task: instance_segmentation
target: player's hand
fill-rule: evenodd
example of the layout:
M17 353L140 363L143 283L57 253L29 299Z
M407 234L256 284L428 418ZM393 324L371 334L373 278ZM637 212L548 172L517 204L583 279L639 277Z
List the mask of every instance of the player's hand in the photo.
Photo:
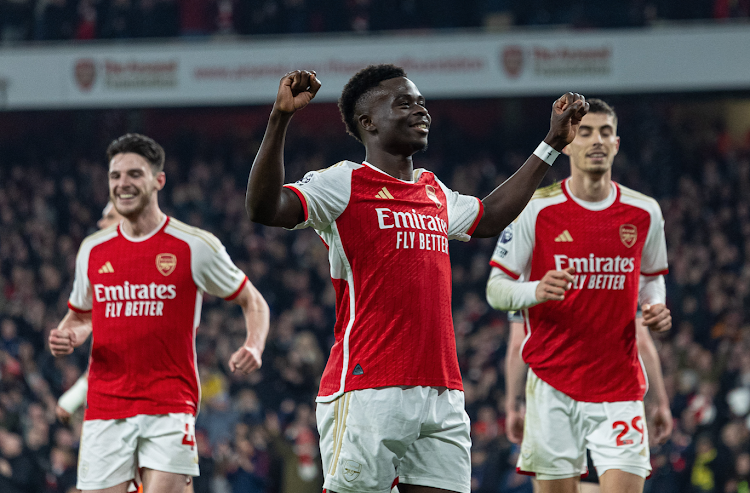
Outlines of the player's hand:
M663 304L650 305L646 304L642 306L643 320L643 324L649 328L652 332L661 332L669 330L672 325L671 311Z
M545 274L536 288L535 292L537 301L542 302L552 300L560 301L565 299L565 292L571 288L574 280L573 275L575 271L574 267L569 267L561 271L553 270L549 271Z
M233 372L239 371L244 374L248 374L260 368L262 364L262 358L261 360L262 350L249 346L245 345L233 353L229 360L229 369Z
M71 414L64 409L62 407L58 405L56 408L55 412L58 419L61 423L66 424L67 424L70 418Z
M315 71L298 70L287 73L281 80L279 88L274 106L274 110L291 114L305 107L314 98L321 86L321 82L318 79Z
M65 328L57 328L51 330L48 340L51 352L56 357L70 354L73 352L74 348L78 346L75 334L72 330Z
M588 112L589 104L581 94L568 92L555 101L553 105L551 117L550 129L544 141L558 151L562 151L563 148L574 140L582 118Z
M523 438L524 424L524 414L522 410L506 410L506 420L505 422L506 434L509 441L516 444L521 444Z
M673 418L668 404L663 406L658 406L651 417L651 425L648 430L654 430L651 434L651 440L656 444L662 445L668 440L672 433L673 427Z

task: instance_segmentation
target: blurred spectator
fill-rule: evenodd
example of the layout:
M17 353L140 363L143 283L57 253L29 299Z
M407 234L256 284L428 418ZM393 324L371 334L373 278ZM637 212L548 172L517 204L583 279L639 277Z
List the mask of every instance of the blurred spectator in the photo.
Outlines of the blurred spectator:
M108 38L113 39L140 37L146 38L240 34L290 34L320 32L350 32L365 33L378 31L471 28L507 29L513 26L559 25L577 28L639 27L671 21L745 19L750 18L750 0L661 0L657 1L631 0L594 5L586 0L559 2L548 0L521 2L506 0L468 0L458 3L447 0L108 0L0 0L0 41L17 42L29 39L51 40Z
M229 373L225 362L242 334L242 316L217 300L206 299L196 345L203 395L196 433L201 477L194 480L196 493L226 493L234 487L271 493L319 491L322 483L313 408L319 379L332 341L334 298L325 246L312 231L295 234L250 224L244 213L244 182L263 129L243 122L264 120L266 108L237 109L242 125L232 125L232 112L220 109L5 113L2 122L14 131L0 134L0 405L0 492L7 493L8 470L20 477L24 470L34 470L32 492L63 491L73 478L82 414L74 414L67 425L55 423L56 398L77 379L89 359L85 346L66 359L54 360L45 346L46 335L65 312L78 244L89 233L107 200L106 165L91 150L103 149L111 136L143 129L166 143L168 184L162 199L165 211L215 233L272 306L272 324L261 370L245 377ZM729 138L721 123L688 116L691 105L676 96L613 99L628 134L613 168L615 180L658 197L665 217L670 267L667 290L674 320L672 333L656 338L676 424L671 442L653 450L653 477L646 482L646 493L746 491L750 462L750 316L744 308L750 301L750 143ZM482 492L529 491L530 481L514 473L517 450L504 439L503 373L507 326L505 315L488 309L483 296L494 239L451 243L456 343L465 389L466 408L473 422L473 489ZM431 149L416 158L418 164L445 176L452 188L481 197L509 175L538 140L538 131L521 116L510 131L490 121L485 130L475 128L473 112L505 114L506 100L482 100L480 105L469 101L433 101L429 108L441 118L431 127ZM289 180L301 178L306 170L323 168L344 155L354 160L362 158L358 145L343 133L314 134L316 113L295 127L294 145L286 150ZM138 9L163 9L164 20L149 27L154 33L170 23L177 33L175 0L143 0L132 3ZM237 16L265 4L282 11L289 5L307 9L308 21L313 24L318 3L250 2L235 3ZM227 136L189 129L186 115L192 115L208 128L229 120ZM534 99L511 102L528 109L528 121L544 121L533 111L548 112L548 102ZM110 0L94 0L99 23ZM372 22L379 22L377 2L371 4ZM549 182L566 166L551 168ZM404 3L392 2L402 12L411 12ZM129 128L140 120L148 129ZM336 111L332 106L320 105L320 111ZM281 22L275 13L268 22Z

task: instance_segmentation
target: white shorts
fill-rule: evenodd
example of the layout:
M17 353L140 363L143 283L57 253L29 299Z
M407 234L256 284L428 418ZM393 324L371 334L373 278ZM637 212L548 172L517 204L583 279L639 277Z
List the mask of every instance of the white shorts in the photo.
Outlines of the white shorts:
M197 448L195 441L194 416L183 413L171 413L162 415L139 415L125 419L107 420L88 420L83 423L79 456L77 488L81 490L91 490L108 488L134 479L136 467L192 476L199 476Z
M597 403L576 401L540 379L529 368L526 386L526 411L522 446L517 465L518 472L537 475L537 479L560 479L587 475L586 458L586 448L590 449L592 460L599 476L610 469L618 469L646 478L651 470L648 440L643 401L630 401Z
M395 479L400 483L425 486L463 493L470 493L470 421L464 409L464 395L462 391L431 387L386 387L351 391L328 403L318 403L316 411L324 475L324 488L339 493L390 493Z

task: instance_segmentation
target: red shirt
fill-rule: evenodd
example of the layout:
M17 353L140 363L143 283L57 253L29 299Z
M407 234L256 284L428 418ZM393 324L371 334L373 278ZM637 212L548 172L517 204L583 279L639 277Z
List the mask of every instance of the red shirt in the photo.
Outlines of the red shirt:
M525 314L527 335L522 350L523 359L543 381L576 400L594 402L641 400L646 392L646 379L636 348L635 323L640 277L665 274L668 268L661 210L653 199L616 184L613 197L589 208L573 199L564 182L537 192L521 215L500 237L491 264L517 280L538 281L549 271L576 267L575 282L562 301L549 301L530 307Z
M453 389L463 389L457 358L451 311L451 275L448 240L453 238L468 240L482 214L481 200L449 191L431 172L417 170L412 182L398 180L366 163L358 164L344 161L326 170L309 173L297 183L287 186L299 196L305 210L305 221L296 228L313 226L328 247L332 281L336 292L337 319L334 329L335 341L321 381L318 401L329 401L346 391L387 386L443 386Z
M93 340L89 371L86 419L120 419L141 414L191 413L196 415L200 398L195 349L195 335L200 319L202 295L204 291L228 299L238 295L246 280L245 275L234 266L220 242L208 232L188 226L171 218L166 219L153 233L144 237L128 238L118 224L88 237L81 245L76 264L76 276L69 303L70 309L80 312L92 311Z

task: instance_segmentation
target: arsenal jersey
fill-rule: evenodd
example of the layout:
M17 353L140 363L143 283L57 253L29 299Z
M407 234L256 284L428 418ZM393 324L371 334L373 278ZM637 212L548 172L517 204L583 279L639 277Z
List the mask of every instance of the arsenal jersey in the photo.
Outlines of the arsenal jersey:
M301 181L286 186L297 194L304 208L305 218L296 228L313 227L328 247L332 281L336 292L335 340L320 385L318 401L327 403L346 391L386 386L440 386L463 390L457 358L451 311L451 275L448 239L468 241L481 217L483 209L479 199L448 190L431 172L415 169L413 181L399 180L366 163L343 161L327 169L308 173Z
M77 256L74 286L68 304L71 310L92 313L93 340L89 369L87 405L85 419L120 419L140 414L197 413L200 399L195 347L195 334L200 321L202 296L204 292L231 300L239 294L247 278L232 262L219 240L210 233L187 225L167 216L152 234L132 239L124 233L120 225L110 227L88 237L82 243Z
M613 193L604 201L592 204L578 200L569 192L569 181L539 190L518 218L501 234L490 264L515 279L538 281L549 271L575 267L574 282L563 301L547 301L525 310L526 337L522 349L523 359L540 378L558 390L579 401L602 402L641 400L646 392L646 378L637 352L635 323L640 276L655 276L667 273L667 255L661 210L655 200L613 182Z

